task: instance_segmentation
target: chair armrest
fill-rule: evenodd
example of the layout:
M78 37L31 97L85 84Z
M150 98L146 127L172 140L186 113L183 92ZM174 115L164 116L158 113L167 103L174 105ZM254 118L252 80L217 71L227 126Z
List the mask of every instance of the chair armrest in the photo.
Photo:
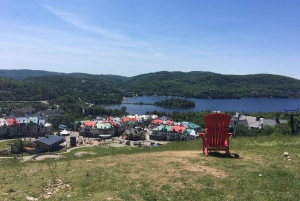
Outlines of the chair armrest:
M205 138L206 133L198 133L201 138Z

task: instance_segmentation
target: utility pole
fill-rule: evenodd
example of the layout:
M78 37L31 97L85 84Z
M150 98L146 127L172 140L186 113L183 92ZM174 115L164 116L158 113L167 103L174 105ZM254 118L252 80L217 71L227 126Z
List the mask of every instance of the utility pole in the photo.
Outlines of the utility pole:
M285 109L285 116L290 116L290 120L291 134L293 135L295 134L294 121L294 116L298 116L299 115L298 113L299 109L289 110Z

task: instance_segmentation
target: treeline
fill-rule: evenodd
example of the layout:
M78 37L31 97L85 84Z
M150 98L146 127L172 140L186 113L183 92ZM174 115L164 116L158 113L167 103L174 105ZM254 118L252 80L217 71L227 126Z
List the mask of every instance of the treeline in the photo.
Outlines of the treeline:
M159 101L154 103L155 106L165 107L174 108L188 108L195 107L195 103L194 102L189 100L176 98L171 98L173 99L168 99Z

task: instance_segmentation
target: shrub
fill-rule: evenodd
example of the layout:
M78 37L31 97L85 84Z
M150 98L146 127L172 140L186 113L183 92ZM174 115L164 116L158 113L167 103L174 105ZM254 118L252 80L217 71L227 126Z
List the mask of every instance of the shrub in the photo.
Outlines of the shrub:
M262 135L268 136L272 134L273 133L274 133L275 128L269 125L267 125L263 126L263 128L261 134Z
M274 133L285 135L287 135L291 134L290 128L288 124L286 123L281 123L283 124L279 124L275 125Z

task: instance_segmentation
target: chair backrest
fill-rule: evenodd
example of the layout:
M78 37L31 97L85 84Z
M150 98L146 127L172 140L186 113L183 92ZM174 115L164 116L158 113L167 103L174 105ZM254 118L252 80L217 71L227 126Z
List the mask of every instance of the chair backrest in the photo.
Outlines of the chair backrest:
M209 114L204 117L206 130L206 134L207 144L212 147L224 147L226 139L228 138L229 130L229 125L231 120L231 116L223 113L211 113L213 114Z

